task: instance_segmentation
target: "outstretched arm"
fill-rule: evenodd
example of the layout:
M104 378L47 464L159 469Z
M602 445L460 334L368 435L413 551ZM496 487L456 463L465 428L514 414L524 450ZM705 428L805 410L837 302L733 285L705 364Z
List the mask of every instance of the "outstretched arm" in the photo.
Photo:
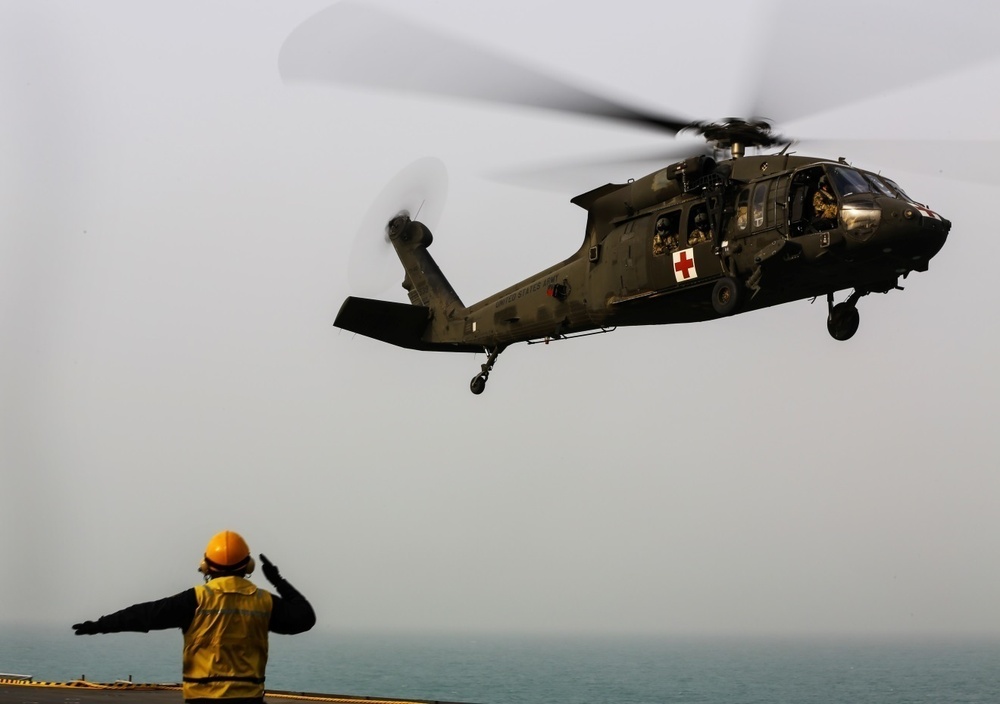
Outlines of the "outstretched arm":
M87 635L128 631L139 632L167 629L176 627L185 630L190 624L197 606L195 591L191 588L173 596L154 601L136 604L111 614L102 616L95 621L87 621L73 625L76 635Z

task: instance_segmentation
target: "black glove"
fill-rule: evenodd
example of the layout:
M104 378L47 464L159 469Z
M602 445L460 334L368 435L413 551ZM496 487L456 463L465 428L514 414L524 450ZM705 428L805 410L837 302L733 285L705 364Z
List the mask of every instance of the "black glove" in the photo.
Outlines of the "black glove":
M97 623L93 621L86 621L82 623L75 624L71 627L75 630L75 635L91 635L100 633Z
M262 566L262 571L266 579L273 585L277 587L284 582L277 567L266 558L265 554L259 554Z

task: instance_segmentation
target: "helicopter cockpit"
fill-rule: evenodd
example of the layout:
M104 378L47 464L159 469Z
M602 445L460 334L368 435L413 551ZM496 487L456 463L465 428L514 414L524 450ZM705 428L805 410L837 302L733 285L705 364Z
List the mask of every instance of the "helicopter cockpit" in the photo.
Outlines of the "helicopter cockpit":
M793 176L790 195L790 222L793 236L832 229L839 226L848 232L862 235L872 233L881 220L881 209L877 199L889 198L914 203L896 183L887 178L842 164L827 164L807 167L799 171Z

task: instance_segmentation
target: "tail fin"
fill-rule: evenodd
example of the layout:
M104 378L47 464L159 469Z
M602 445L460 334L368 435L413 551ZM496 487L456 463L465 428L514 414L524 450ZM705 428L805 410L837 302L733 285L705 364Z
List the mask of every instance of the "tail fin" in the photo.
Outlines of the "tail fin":
M404 288L407 289L411 303L440 311L454 312L460 309L464 309L464 305L432 257L427 250L433 240L430 230L420 222L410 220L408 216L402 215L390 222L388 229L390 239L405 270Z
M433 238L429 230L422 224L402 215L390 222L388 230L390 239L405 270L404 287L408 293L412 305L352 297L346 299L334 323L338 327L401 347L420 350L478 352L483 350L482 345L463 344L465 307L427 250Z

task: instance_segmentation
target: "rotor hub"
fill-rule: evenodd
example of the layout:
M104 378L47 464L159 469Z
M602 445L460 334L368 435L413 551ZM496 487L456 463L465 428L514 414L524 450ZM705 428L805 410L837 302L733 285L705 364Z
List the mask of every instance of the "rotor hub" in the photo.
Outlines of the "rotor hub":
M742 156L746 147L769 147L788 141L773 132L770 123L765 120L747 120L732 117L716 122L693 122L684 129L691 129L704 136L706 140L714 144L717 149L729 149L735 159Z

